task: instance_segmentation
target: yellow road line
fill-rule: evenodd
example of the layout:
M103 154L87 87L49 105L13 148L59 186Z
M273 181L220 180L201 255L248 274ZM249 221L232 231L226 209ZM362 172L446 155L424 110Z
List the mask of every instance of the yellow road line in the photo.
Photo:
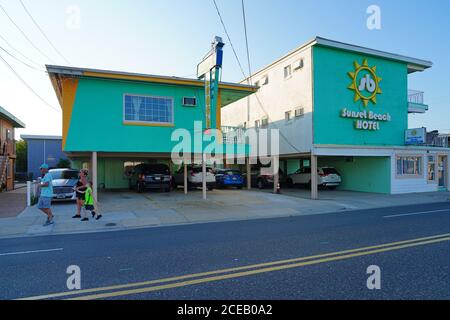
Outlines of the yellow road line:
M257 264L225 269L216 270L202 273L190 274L179 276L161 279L118 285L109 286L73 291L37 296L20 299L18 300L36 300L56 298L78 295L89 293L124 289L129 288L145 286L177 281L190 279L193 278L203 277L225 273L241 271L249 269L261 268L284 264L293 263L307 260L324 258L338 255L342 255L361 251L377 249L423 241L447 237L450 237L450 233L448 234L444 234L420 238L377 245L341 251L304 257Z
M352 258L375 254L385 252L394 251L407 248L448 241L450 241L450 237L448 238L444 238L409 244L363 252L321 259L304 262L293 264L283 265L275 267L253 270L248 271L198 279L164 285L115 292L91 295L74 298L68 300L91 300L127 296L125 295L139 294L176 288L212 282L238 278L259 274L277 271L297 268L305 266L319 264L334 261L344 260Z

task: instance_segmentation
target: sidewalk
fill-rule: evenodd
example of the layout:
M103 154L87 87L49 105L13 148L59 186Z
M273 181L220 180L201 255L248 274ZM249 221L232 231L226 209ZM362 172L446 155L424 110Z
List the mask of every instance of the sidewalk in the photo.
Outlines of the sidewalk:
M276 195L268 192L227 190L218 190L208 193L208 200L203 202L201 191L190 192L186 197L181 190L170 193L159 193L139 194L128 192L109 192L101 194L100 210L104 218L99 221L82 222L71 218L75 213L75 203L54 204L53 209L55 216L55 226L42 227L46 217L35 207L27 208L17 217L0 219L0 238L47 235L53 235L111 231L162 226L228 221L297 216L363 209L450 201L450 193L446 192L402 195L389 195L369 194L350 192L330 192L323 195L321 200L315 201L294 196L282 195Z
M26 189L21 188L13 191L0 193L0 219L5 218L10 218L18 216L26 207ZM0 222L1 224L1 219Z

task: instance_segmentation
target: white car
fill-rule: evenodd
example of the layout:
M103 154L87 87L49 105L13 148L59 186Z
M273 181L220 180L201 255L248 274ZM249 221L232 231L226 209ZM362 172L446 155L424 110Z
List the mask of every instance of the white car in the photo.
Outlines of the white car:
M202 175L202 166L188 166L188 174L187 178L188 182L188 188L202 187L203 182ZM206 181L207 187L210 191L214 189L216 185L216 179L213 168L207 167L206 170ZM179 186L184 186L184 167L181 167L173 176L173 180L174 188L176 188Z
M319 167L318 170L318 186L333 189L337 187L342 183L342 179L340 175L336 169L331 167ZM295 173L288 176L287 182L289 186L304 185L310 187L311 185L311 168L302 168Z

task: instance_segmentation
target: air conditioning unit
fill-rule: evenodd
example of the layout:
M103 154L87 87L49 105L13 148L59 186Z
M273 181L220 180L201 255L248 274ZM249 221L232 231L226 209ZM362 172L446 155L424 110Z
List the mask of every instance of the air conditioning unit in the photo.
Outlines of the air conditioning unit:
M193 107L197 106L197 101L196 97L184 97L183 100L183 106Z

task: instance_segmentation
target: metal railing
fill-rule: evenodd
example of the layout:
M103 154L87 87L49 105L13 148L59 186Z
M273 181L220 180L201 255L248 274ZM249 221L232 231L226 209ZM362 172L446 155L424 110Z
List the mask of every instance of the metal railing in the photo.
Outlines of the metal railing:
M221 126L221 130L223 137L223 143L226 144L245 144L246 138L245 132L246 130L245 128L239 127Z
M408 90L408 102L411 103L420 104L424 104L424 92L415 90Z

